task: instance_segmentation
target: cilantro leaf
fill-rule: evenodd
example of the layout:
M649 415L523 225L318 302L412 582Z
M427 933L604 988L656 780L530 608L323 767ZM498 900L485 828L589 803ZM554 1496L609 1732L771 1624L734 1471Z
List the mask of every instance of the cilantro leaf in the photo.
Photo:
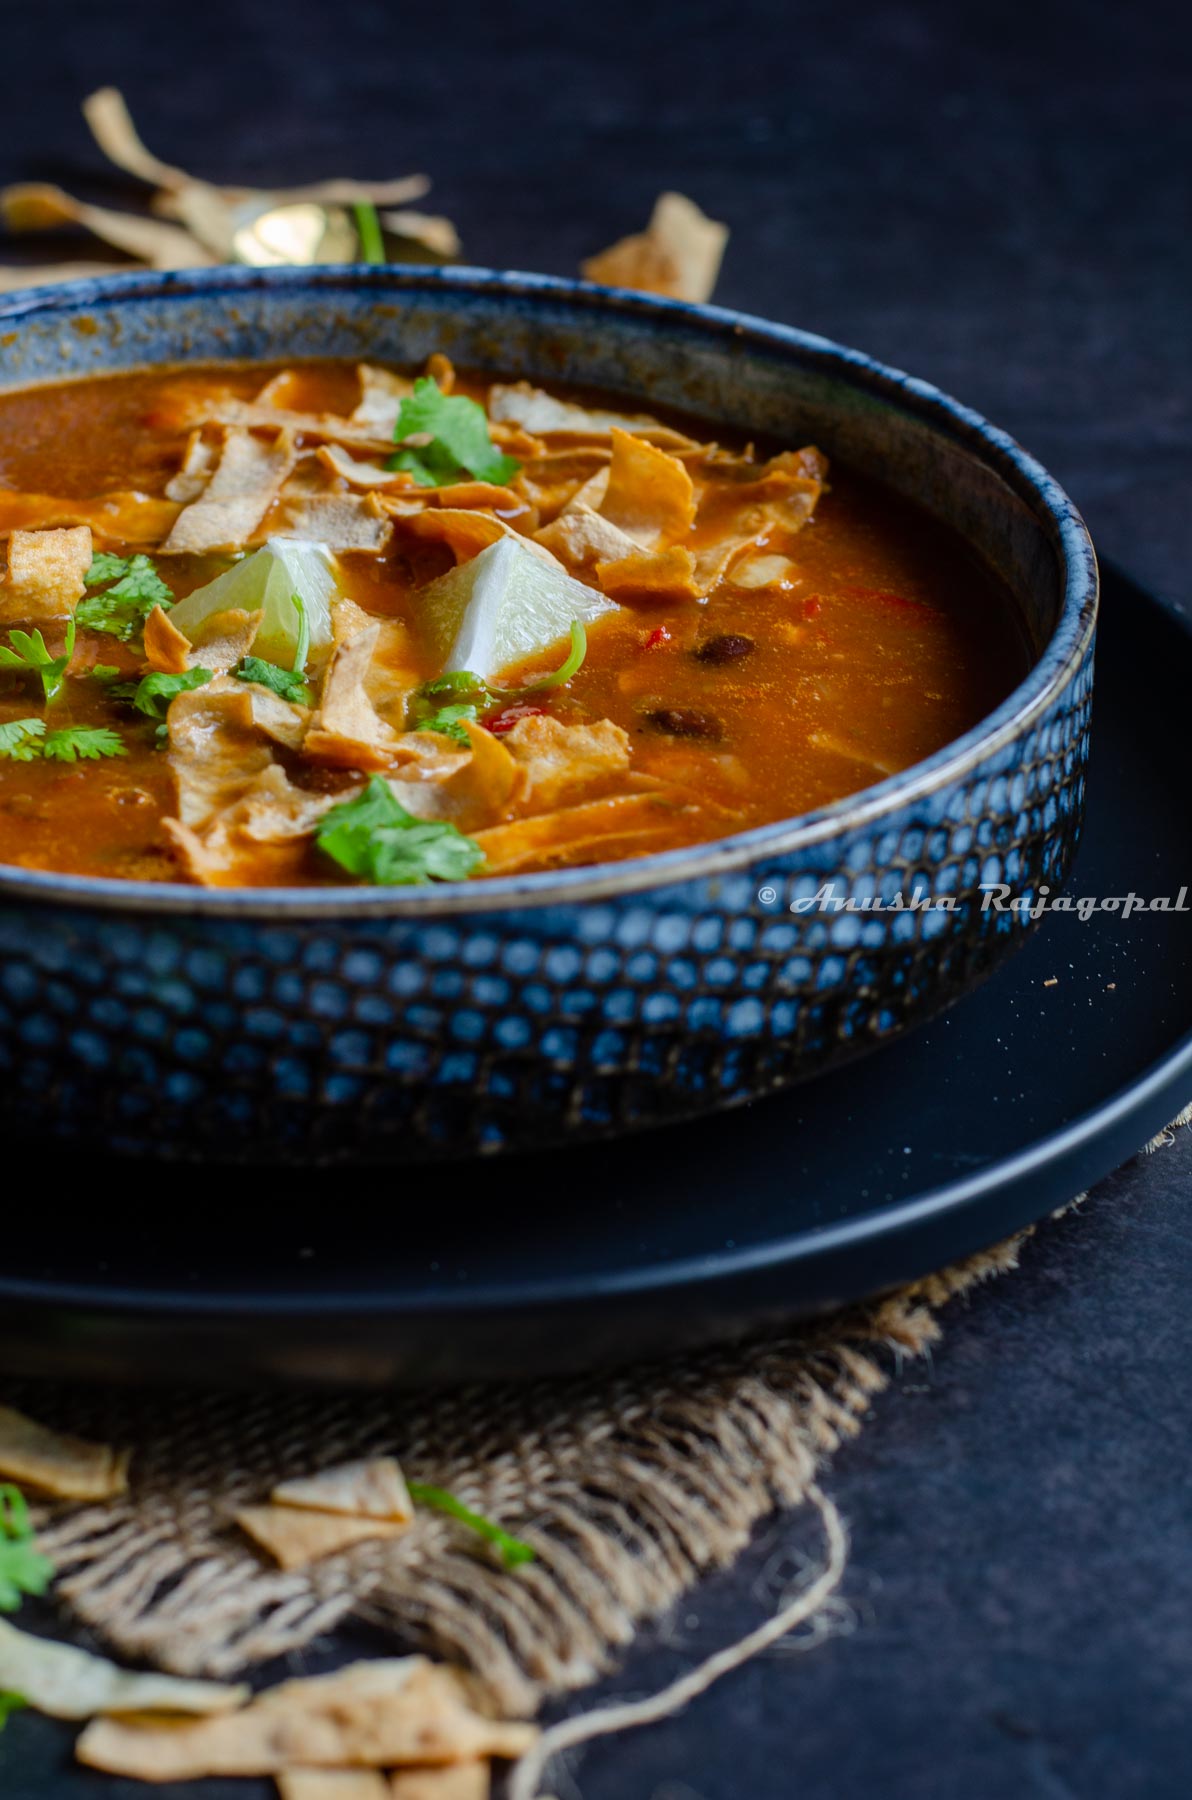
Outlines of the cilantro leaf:
M0 725L0 757L19 762L31 762L39 756L41 749L41 741L46 729L43 720L36 718L26 718Z
M431 441L423 447L401 449L389 462L389 468L411 472L420 485L436 486L449 484L466 475L501 485L513 479L521 467L516 460L499 452L490 439L488 418L482 406L465 396L444 394L432 377L417 379L411 395L403 399L395 428L395 439L399 445L412 436L427 435Z
M54 1564L35 1549L35 1538L24 1497L16 1486L0 1484L0 1612L15 1612L20 1607L22 1595L41 1595L46 1591L55 1573Z
M140 553L127 559L103 551L95 556L84 580L89 587L111 582L105 591L89 595L79 604L75 615L79 625L126 641L138 635L151 611L158 605L168 609L174 602L173 593L160 576L150 558Z
M51 658L41 631L36 628L31 634L21 630L13 630L8 633L10 647L0 647L0 668L37 674L41 682L45 701L52 701L61 688L74 650L76 634L76 620L72 614L67 626L63 652L58 658Z
M506 1567L513 1568L535 1560L536 1553L531 1546L506 1532L496 1524L467 1507L450 1490L410 1481L408 1487L411 1499L456 1519L497 1548Z
M212 671L199 667L180 673L152 672L140 681L131 697L133 706L140 712L154 721L164 720L169 703L180 693L193 690L211 681L213 677Z
M417 885L433 880L463 880L475 872L485 859L479 846L447 822L424 822L405 811L382 778L375 775L354 799L334 807L323 816L315 836L319 850L352 876L379 885Z
M0 1690L0 1732L3 1731L8 1719L13 1712L27 1708L28 1704L27 1700L22 1696L13 1692Z
M457 703L442 707L417 723L415 728L419 730L437 732L450 738L465 748L469 748L471 742L461 720L478 721L479 709L475 703Z
M311 704L313 695L301 672L287 671L277 665L253 656L246 656L234 672L237 679L265 686L285 700L305 705Z
M104 757L118 757L127 755L126 748L118 733L106 727L69 727L50 732L40 746L46 759L73 763L80 758L86 760L97 760Z

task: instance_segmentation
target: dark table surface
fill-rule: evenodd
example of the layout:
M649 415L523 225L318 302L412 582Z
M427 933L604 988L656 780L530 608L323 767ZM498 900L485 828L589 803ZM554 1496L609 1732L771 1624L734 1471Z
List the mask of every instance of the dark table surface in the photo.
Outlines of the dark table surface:
M1074 493L1100 546L1175 605L1192 606L1192 392L1189 31L1176 7L1086 3L976 8L857 0L845 9L756 0L567 8L535 1L442 8L287 0L32 5L7 2L0 180L37 176L120 202L134 190L106 174L77 114L77 100L105 80L122 85L151 147L214 178L268 181L426 169L438 179L429 205L456 218L471 261L570 274L586 253L641 224L661 187L687 191L735 232L717 298L864 347L957 393L1022 438ZM1182 1800L1192 1784L1192 1546L1189 1529L1192 1327L1191 1134L1106 1181L1083 1211L1041 1231L1017 1275L984 1289L952 1313L934 1359L907 1372L830 1479L854 1535L842 1631L808 1657L784 1648L728 1680L684 1719L590 1751L555 1783L562 1800L781 1800L883 1793L896 1800L1002 1800L1011 1792L1054 1800ZM704 1587L602 1692L642 1693L756 1621L816 1542L798 1516L771 1524L736 1570ZM9 1800L130 1800L145 1790L71 1774L67 1734L27 1717L0 1736L0 1792ZM202 1789L207 1800L258 1800L257 1783Z

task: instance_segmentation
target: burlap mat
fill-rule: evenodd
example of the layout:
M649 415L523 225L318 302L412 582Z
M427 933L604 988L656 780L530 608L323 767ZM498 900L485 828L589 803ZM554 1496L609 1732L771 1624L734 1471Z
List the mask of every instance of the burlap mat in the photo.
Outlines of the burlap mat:
M813 1498L837 1547L829 1588L843 1567L842 1539L814 1482L843 1438L854 1436L897 1365L937 1342L944 1304L1016 1263L1026 1233L890 1296L775 1337L609 1375L418 1395L134 1393L9 1383L4 1398L61 1428L135 1447L131 1493L116 1505L48 1514L43 1541L60 1568L59 1602L119 1654L185 1674L225 1675L305 1645L351 1616L476 1670L500 1709L526 1717L551 1696L581 1687L610 1667L644 1621L664 1612L707 1571L731 1563L766 1513ZM264 1565L230 1521L237 1506L263 1498L278 1480L381 1451L397 1454L410 1477L445 1487L534 1546L538 1561L510 1574L470 1535L444 1516L423 1510L408 1536L359 1548L301 1573L283 1574Z

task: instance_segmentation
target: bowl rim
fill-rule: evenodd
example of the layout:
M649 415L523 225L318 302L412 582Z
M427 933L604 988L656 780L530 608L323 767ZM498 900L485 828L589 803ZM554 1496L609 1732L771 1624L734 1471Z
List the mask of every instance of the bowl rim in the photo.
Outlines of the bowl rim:
M1009 489L1052 525L1063 574L1063 598L1057 623L1032 668L1004 701L969 730L909 768L820 809L704 843L621 862L415 888L205 888L182 882L149 883L0 865L0 901L36 900L122 912L270 918L418 918L490 913L510 905L538 907L613 898L728 875L876 823L892 810L945 787L1030 727L1078 672L1096 630L1099 569L1092 541L1076 506L1048 471L1009 434L932 384L825 337L742 312L557 277L468 266L371 265L349 264L266 269L225 266L195 270L117 274L10 292L0 297L0 324L130 302L199 298L258 291L319 295L344 289L563 304L575 312L636 318L670 334L731 343L738 356L757 349L772 359L833 372L940 431L1000 475Z

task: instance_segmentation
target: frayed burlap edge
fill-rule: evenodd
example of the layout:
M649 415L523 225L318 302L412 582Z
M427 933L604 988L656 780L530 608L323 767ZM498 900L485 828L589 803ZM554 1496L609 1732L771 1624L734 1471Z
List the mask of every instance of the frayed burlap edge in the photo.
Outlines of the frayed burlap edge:
M979 1283L1013 1268L1029 1231L888 1296L779 1336L615 1374L428 1395L133 1394L21 1383L4 1396L56 1426L134 1447L132 1491L114 1504L45 1514L42 1543L61 1571L55 1593L66 1610L121 1655L185 1674L225 1675L299 1649L353 1617L475 1670L500 1711L529 1716L549 1697L586 1686L612 1665L644 1622L663 1613L704 1574L734 1560L766 1513L813 1499L832 1538L834 1513L815 1480L841 1441L857 1434L867 1411L902 1360L922 1355L941 1337L938 1310ZM278 1480L382 1450L398 1455L411 1477L443 1485L535 1546L537 1562L509 1574L452 1521L424 1510L407 1536L364 1546L298 1574L265 1567L231 1522L235 1508L265 1495Z

